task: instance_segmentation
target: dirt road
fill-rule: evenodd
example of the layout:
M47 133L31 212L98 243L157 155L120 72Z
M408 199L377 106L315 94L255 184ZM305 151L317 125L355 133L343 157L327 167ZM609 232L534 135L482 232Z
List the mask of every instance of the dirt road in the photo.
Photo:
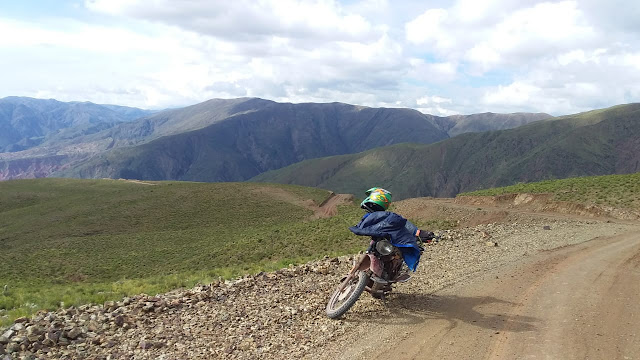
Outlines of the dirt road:
M629 233L609 238L600 238L584 243L538 254L517 264L500 267L472 280L429 295L412 295L403 300L408 306L395 312L394 325L384 325L375 332L376 324L367 324L375 333L361 338L342 353L342 358L415 359L640 359L640 233Z

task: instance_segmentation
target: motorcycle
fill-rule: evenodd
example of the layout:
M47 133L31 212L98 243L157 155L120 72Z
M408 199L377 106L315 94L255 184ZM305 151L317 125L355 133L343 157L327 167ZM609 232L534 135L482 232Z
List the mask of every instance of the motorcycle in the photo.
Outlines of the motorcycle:
M340 284L330 298L326 308L327 317L334 319L340 317L352 307L364 291L369 292L374 298L383 299L392 291L393 284L405 282L410 279L409 269L405 266L401 251L386 238L371 237L370 245L366 252L359 257L347 275L343 277ZM420 240L420 254L425 251Z

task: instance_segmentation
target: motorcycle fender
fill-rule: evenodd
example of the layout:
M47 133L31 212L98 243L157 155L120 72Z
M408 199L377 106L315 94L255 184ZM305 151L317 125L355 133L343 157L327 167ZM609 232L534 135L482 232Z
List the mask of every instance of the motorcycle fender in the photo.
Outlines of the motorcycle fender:
M383 272L383 269L384 265L382 261L373 254L368 254L369 256L370 268L371 270L376 276L381 277Z
M354 264L353 270L365 271L365 270L369 269L370 265L370 261L369 257L365 254L363 254L359 260Z
M378 276L382 276L383 268L383 264L381 260L377 258L374 254L363 254L361 258L354 264L352 271L355 270L364 271L370 269L374 274Z

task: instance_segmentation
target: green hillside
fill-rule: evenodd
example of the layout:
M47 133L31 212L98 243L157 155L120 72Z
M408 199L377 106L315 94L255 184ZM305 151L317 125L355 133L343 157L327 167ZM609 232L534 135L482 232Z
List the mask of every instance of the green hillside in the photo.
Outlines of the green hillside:
M392 191L396 199L423 196L450 197L462 192L526 182L582 176L634 173L640 170L640 104L630 104L568 116L535 122L510 130L463 134L431 145L403 144L373 149L362 153L310 160L260 175L251 180L320 187L340 192L361 193L373 182Z
M603 205L619 208L634 209L640 209L640 173L633 174L581 177L514 185L505 187L482 190L459 194L470 196L491 196L514 193L548 193L554 195L554 200Z
M36 179L0 182L0 290L6 283L8 291L0 293L0 321L39 309L90 302L100 302L130 294L159 292L201 281L283 267L292 262L362 250L363 240L350 234L347 227L359 221L361 211L355 206L342 206L338 216L315 220L309 202L319 204L330 195L326 190L289 186L243 183L203 183L169 182L145 183L115 180Z

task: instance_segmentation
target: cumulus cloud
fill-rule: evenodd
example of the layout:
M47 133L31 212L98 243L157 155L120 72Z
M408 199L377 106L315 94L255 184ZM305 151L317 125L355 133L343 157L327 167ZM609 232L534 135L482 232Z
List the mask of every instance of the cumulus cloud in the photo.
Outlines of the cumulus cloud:
M408 77L427 83L440 84L446 84L456 79L458 72L456 63L448 62L429 62L419 58L412 58L408 60L411 67Z
M0 19L0 32L16 34L11 37L1 37L0 42L0 55L0 68L5 69L25 69L21 71L8 71L3 76L6 91L12 91L11 87L22 87L7 95L14 94L54 98L62 100L88 100L154 108L194 102L194 98L199 98L199 90L216 79L226 80L234 77L234 72L221 72L209 63L211 49L217 49L216 58L220 63L235 64L233 53L213 39L206 39L194 34L166 27L154 27L151 31L93 25L68 20L64 27L54 30L28 22L9 21Z
M347 10L335 1L211 1L192 1L185 5L167 1L156 1L151 4L140 1L113 1L89 0L84 4L93 11L119 17L126 17L181 30L213 44L202 52L201 62L211 64L208 75L200 77L210 82L200 88L203 97L216 95L264 97L284 101L344 101L352 99L359 103L376 99L368 93L378 93L377 102L384 102L388 97L382 93L399 92L400 80L407 71L401 44L390 38L384 24L373 25L362 16ZM166 82L179 81L179 75L172 79L165 75ZM203 49L203 45L195 43L194 48ZM347 94L359 94L354 97Z
M444 107L452 103L452 100L450 99L437 96L423 96L423 97L416 99L417 110L427 114L432 114L444 116L452 115L458 113L454 110Z
M84 0L84 17L0 18L0 32L15 36L0 38L0 68L3 84L0 96L17 95L52 97L64 100L86 100L153 108L187 105L215 97L255 96L281 101L345 102L363 105L409 107L439 115L480 112L544 111L557 115L639 100L640 66L639 5L620 0L546 1L493 0L421 1L360 0L344 2L334 0L182 1L156 0Z
M178 2L167 0L156 0L151 2L140 0L88 0L84 3L89 9L113 15L120 15L161 22L205 34L223 38L244 40L261 39L272 36L332 41L336 39L347 41L370 40L376 36L375 28L364 18L358 14L344 12L338 2L327 0L307 1L289 0L267 1L238 0L232 1L192 1Z
M448 48L455 45L455 41L448 34L446 30L446 24L449 14L445 9L429 9L412 21L406 24L407 40L412 43L417 44L422 44L426 43L434 46L437 48Z
M489 11L498 1L476 2L463 1L451 9L430 9L417 17L406 25L406 37L409 42L430 47L441 57L460 58L487 71L495 67L522 62L533 57L544 56L549 53L573 47L590 46L597 40L598 34L587 22L585 16L574 1L566 1L555 3L539 3L529 7L517 9L507 13ZM482 20L491 18L491 22Z
M628 7L633 15L638 13L638 5L589 1L565 1L551 2L543 1L521 2L496 0L479 2L461 0L449 8L429 9L405 25L405 38L417 47L428 47L437 57L459 65L457 79L464 78L470 82L485 83L489 72L498 71L509 74L509 78L499 84L490 84L480 87L458 89L458 95L479 95L479 101L471 107L480 111L546 111L557 115L608 106L623 102L638 101L636 50L639 46L638 27L630 29L629 15L621 15L622 23L617 27L611 20L612 13ZM461 103L462 99L452 95L455 104Z

